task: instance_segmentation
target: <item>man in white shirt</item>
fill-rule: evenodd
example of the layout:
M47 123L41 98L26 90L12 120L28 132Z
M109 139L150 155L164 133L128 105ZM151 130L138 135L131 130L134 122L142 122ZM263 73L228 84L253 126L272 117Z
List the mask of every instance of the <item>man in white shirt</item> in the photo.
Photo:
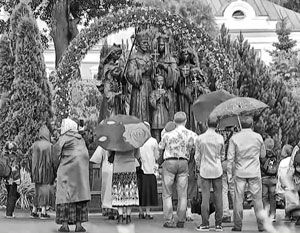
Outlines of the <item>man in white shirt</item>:
M195 158L197 166L200 172L201 181L202 199L201 207L202 223L197 229L199 231L209 231L209 211L210 189L212 185L214 191L216 212L215 217L215 231L223 231L222 226L223 207L222 192L222 177L223 171L221 162L225 159L225 149L223 136L215 132L217 124L216 121L209 119L208 122L208 130L204 133L198 136L195 143Z
M234 190L235 192L233 204L233 214L234 226L231 231L242 231L243 207L243 202L245 187L247 183L252 196L259 232L264 231L262 219L259 216L259 212L263 209L262 196L262 186L260 164L260 158L264 158L266 155L266 151L263 139L260 134L256 133L252 130L253 122L252 117L245 117L241 119L242 130L234 135L230 139L228 151L228 178L229 182L234 182Z

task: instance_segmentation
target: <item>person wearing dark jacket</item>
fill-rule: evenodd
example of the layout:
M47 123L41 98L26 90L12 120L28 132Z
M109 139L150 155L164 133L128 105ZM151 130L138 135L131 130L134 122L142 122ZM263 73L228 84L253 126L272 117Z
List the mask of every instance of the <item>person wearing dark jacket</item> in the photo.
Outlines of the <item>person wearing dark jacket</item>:
M33 207L31 217L35 218L39 217L37 210L41 206L41 214L40 219L47 219L51 217L46 213L46 208L49 204L50 200L50 186L54 179L54 172L52 164L52 159L51 155L52 151L52 145L50 141L50 133L47 126L43 125L39 131L39 136L37 141L33 145L31 149L32 151L31 172L32 182L35 183L35 196L33 202Z

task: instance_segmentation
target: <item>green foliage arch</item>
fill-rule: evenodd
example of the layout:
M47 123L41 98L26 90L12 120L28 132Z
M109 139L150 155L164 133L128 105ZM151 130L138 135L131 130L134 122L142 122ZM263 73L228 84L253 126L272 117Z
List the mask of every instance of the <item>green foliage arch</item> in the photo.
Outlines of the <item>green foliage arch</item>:
M173 36L175 36L182 41L188 42L197 49L199 60L201 67L207 75L209 84L211 90L222 89L232 90L232 70L230 61L226 54L210 36L201 28L188 20L164 10L153 8L137 7L133 8L129 7L107 15L97 20L87 28L83 29L79 34L72 42L63 56L57 71L57 78L55 84L56 93L54 103L58 122L63 118L70 116L71 111L70 107L72 86L76 80L80 80L80 71L79 69L81 62L91 47L97 44L100 39L104 38L110 34L132 27L139 27L144 28L151 26L171 31Z

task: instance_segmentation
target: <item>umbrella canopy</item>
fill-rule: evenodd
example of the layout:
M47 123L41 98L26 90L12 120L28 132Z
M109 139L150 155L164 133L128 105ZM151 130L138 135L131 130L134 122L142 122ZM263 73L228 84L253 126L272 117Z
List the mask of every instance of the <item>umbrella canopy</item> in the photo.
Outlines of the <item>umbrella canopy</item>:
M236 97L231 99L230 99L218 105L211 113L209 117L213 119L220 119L233 116L248 115L254 114L255 112L260 111L268 107L269 106L260 101L253 98L245 97Z
M199 122L205 122L207 121L210 114L216 106L225 101L234 97L236 97L235 96L224 90L218 90L220 91L215 91L207 94L201 95L194 103L192 107L195 119Z
M101 122L99 126L96 129L96 139L99 145L103 148L107 150L123 152L132 150L141 147L151 136L149 128L142 121L137 118L133 116L127 115L115 115Z

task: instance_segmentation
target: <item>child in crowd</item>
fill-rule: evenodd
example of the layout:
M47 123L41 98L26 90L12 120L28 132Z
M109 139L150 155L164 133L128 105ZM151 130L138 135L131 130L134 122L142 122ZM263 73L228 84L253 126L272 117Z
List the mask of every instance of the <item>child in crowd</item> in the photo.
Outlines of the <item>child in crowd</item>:
M263 204L265 209L268 204L270 207L269 215L273 217L273 221L275 221L276 209L276 200L275 195L277 179L278 161L275 153L274 152L274 140L268 137L265 141L266 153L266 157L261 159L261 168L262 182L262 186Z

